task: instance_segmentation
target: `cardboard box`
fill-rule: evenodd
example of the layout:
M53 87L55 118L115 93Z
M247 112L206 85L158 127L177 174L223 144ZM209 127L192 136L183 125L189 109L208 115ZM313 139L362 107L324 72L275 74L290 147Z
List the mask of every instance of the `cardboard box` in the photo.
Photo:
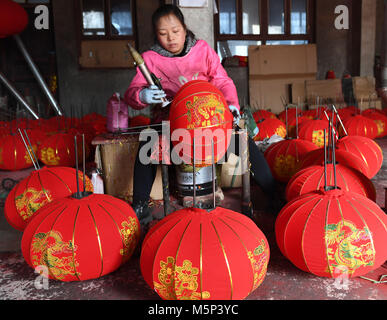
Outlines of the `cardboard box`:
M320 103L324 103L331 99L336 103L344 103L344 97L342 87L342 83L341 79L329 79L327 80L309 80L305 82L307 99L308 104L312 105L317 103L317 99L319 99Z
M317 53L315 43L308 45L272 45L250 46L248 50L249 60L249 84L250 104L254 112L257 105L261 108L270 110L276 114L284 110L283 99L288 103L298 99L299 92L296 97L291 98L291 87L296 84L298 89L302 91L302 86L306 80L316 79L317 69Z
M134 61L129 51L127 44L130 43L134 48L135 46L134 41L128 40L81 40L81 51L79 61L80 66L84 68L134 68Z
M235 155L234 153L230 153L229 158L228 156L228 161L223 163L222 165L221 172L221 187L228 188L234 188L241 187L242 185L242 178L241 159L240 157Z
M111 134L106 134L94 138L92 144L97 145L95 158L97 165L103 172L102 176L104 181L104 187L105 193L128 201L132 201L133 193L133 179L134 165L139 143L138 139L138 135L127 135L115 136ZM161 169L159 165L158 167L156 177L150 195L151 199L156 200L163 200Z
M378 97L376 90L375 79L376 78L369 76L365 77L353 77L352 79L354 96L359 103L362 100L376 100Z

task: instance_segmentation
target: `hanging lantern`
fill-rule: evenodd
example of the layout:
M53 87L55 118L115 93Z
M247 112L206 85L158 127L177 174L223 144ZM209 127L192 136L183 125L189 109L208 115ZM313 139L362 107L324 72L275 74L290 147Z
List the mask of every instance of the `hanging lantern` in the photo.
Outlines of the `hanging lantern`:
M193 80L182 86L176 94L170 108L169 117L172 142L174 146L178 145L182 147L181 151L179 155L186 163L190 163L193 157L192 146L195 137L195 150L197 166L206 166L212 163L211 141L214 141L214 148L215 162L222 158L226 152L230 142L232 131L233 117L228 108L228 105L222 93L214 86L207 81L199 80ZM179 129L178 134L179 141L174 141L174 131ZM181 137L180 133L184 134Z
M383 163L383 153L379 145L372 139L360 136L346 136L338 140L337 145L338 150L343 150L347 151L360 158L366 165L368 169L366 176L370 179L374 177L381 168Z
M128 203L106 194L92 194L80 198L70 197L55 200L41 208L37 214L31 220L24 231L21 244L23 257L32 268L39 266L47 266L49 278L64 281L80 281L98 278L114 271L130 258L139 240L140 226L135 213Z
M299 138L302 139L309 141L316 145L318 147L323 147L324 145L324 130L328 130L329 126L329 122L326 120L312 120L308 121L303 125L299 128ZM328 142L328 133L326 133L326 142Z
M283 255L287 258L297 267L304 271L318 276L335 278L341 275L345 275L351 278L363 275L381 266L387 260L387 216L376 203L365 197L358 194L337 189L313 192L301 196L288 203L280 212L275 223L275 233L278 246Z
M33 164L26 148L21 137L17 134L8 134L3 136L0 140L0 169L5 170L14 171L32 167ZM33 136L30 139L33 151L36 153L38 149L37 143L33 140ZM31 150L30 146L29 148L30 152Z
M361 159L355 155L348 151L336 148L335 151L336 162L343 165L357 170L369 178L369 169L366 163ZM307 153L301 161L300 170L308 167L314 165L324 165L324 148L320 148ZM329 157L328 162L332 163L332 159Z
M4 38L8 36L19 34L21 32L27 27L28 23L28 15L24 8L19 4L11 0L0 0L0 38Z
M170 214L149 230L144 240L141 251L140 264L142 275L149 286L157 292L160 297L166 300L208 300L243 299L258 287L265 278L269 257L269 247L266 238L253 221L244 215L218 206L210 212L196 208L186 208Z
M380 112L376 111L372 111L372 109L368 109L364 111L363 110L362 115L368 118L373 120L377 126L378 129L376 138L381 138L387 135L387 116Z
M265 151L264 156L268 164L275 179L282 182L288 182L291 177L299 170L301 164L301 160L311 151L318 148L311 142L305 140L297 139L287 139L278 142L269 146Z
M57 134L47 137L43 142L39 148L38 156L41 161L46 165L51 166L66 166L71 167L75 165L74 135L69 133L57 133ZM78 154L82 155L82 150L81 146L78 146ZM88 155L89 149L85 148L85 156L87 159Z
M77 188L76 183L76 170L69 167L43 167L43 168L32 172L29 176L18 183L7 196L4 209L5 216L9 224L17 230L23 231L31 218L42 207L54 200L67 197L76 192ZM89 178L86 175L85 180L86 191L93 192L93 186ZM79 179L81 180L81 190L84 191L83 186L83 174L78 172Z
M375 139L378 134L378 128L375 122L368 118L361 115L357 115L343 120L344 127L345 127L348 135L363 136L371 139ZM341 126L339 129L340 136L344 136L345 134Z
M301 170L292 176L286 187L285 195L288 202L302 195L313 191L317 191L324 187L325 183L325 168L321 165L313 165ZM337 163L336 168L336 172L337 186L345 191L358 193L376 202L376 190L371 180L358 171L346 166ZM328 163L326 169L326 179L328 185L334 185L334 174L335 174L332 163Z
M262 120L257 123L257 128L258 126L259 130L258 134L254 137L254 141L261 141L274 135L277 135L283 138L287 137L286 136L286 129L285 125L281 120L272 118L267 118L269 119Z
M253 113L253 117L256 123L257 123L261 120L270 119L268 118L277 119L277 116L273 113L267 110L261 109L259 110L258 110Z

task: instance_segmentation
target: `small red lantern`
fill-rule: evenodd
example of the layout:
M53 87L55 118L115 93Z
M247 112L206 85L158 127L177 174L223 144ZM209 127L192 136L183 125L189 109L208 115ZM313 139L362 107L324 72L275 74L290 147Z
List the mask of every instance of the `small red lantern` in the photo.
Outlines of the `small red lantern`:
M286 187L285 195L288 202L302 195L313 191L317 191L324 187L325 183L325 168L321 165L314 165L303 169L296 173L289 181ZM337 186L343 189L341 190L354 192L362 195L376 202L376 190L371 180L358 171L346 166L337 163L336 168L336 172ZM332 163L328 163L326 169L326 175L327 185L334 185L334 171Z
M64 281L80 281L98 278L114 271L130 258L139 240L140 226L135 213L128 203L106 194L92 194L81 198L70 197L53 201L40 209L38 213L27 226L22 237L22 254L27 263L33 268L40 266L47 266L49 278Z
M346 136L340 139L339 139L336 145L339 150L344 150L349 152L362 159L368 168L367 177L371 179L375 176L382 166L383 162L383 153L379 145L372 139L360 136Z
M257 126L259 130L258 134L254 137L255 142L256 141L261 141L274 135L277 135L283 138L287 137L286 136L286 129L285 125L281 120L272 118L267 118L269 119L262 120L257 123Z
M346 129L348 135L363 136L371 139L375 139L378 134L378 127L374 121L364 116L360 115L356 115L343 120L343 124ZM344 132L341 126L339 132L341 136L344 136Z
M324 130L326 130L326 143L328 143L328 134L329 122L326 120L311 120L304 123L299 129L299 138L305 140L310 141L318 147L323 147L324 145Z
M275 179L282 182L288 182L291 177L299 170L301 164L301 160L311 151L317 149L317 148L312 142L304 140L298 139L286 139L273 144L267 148L264 154L266 160Z
M336 162L359 171L367 177L369 178L369 169L366 163L361 159L355 155L348 151L335 148L335 154ZM303 169L313 165L323 165L325 160L324 155L324 148L320 148L310 152L302 159L300 169ZM329 156L328 162L332 162L332 160Z
M276 219L275 226L276 241L282 253L286 257L297 267L304 271L323 277L336 277L342 275L353 277L364 275L382 265L387 260L387 216L376 203L365 197L358 194L337 189L332 190L312 192L299 197L288 203L281 211Z
M178 143L182 148L181 152L177 152L185 162L190 163L193 156L193 140L195 137L195 160L198 166L205 166L212 164L212 146L211 141L214 141L214 152L215 162L222 158L226 152L230 142L232 131L233 117L228 108L228 105L222 93L217 88L207 81L199 80L193 80L182 86L176 94L171 105L169 116L172 143L175 147ZM177 134L179 141L175 141L174 134Z
M46 165L51 166L66 166L70 167L75 166L74 135L69 133L58 133L53 135L46 138L42 143L39 148L38 156L41 161ZM83 153L81 144L77 148L79 156L79 159L82 159L82 155ZM88 153L89 149L85 147L86 158L88 157Z
M43 167L43 168L32 172L29 176L18 183L7 196L4 209L5 216L9 224L17 230L23 231L28 223L30 218L43 206L56 199L64 198L76 192L77 188L76 183L76 170L68 167ZM93 191L93 186L89 178L86 175L85 179L86 191ZM79 171L78 176L81 181L80 185L83 192L83 174Z
M19 4L11 0L0 0L0 38L2 38L13 35L18 34L26 28L28 24L28 15L24 8Z
M0 141L0 169L14 171L32 167L33 163L31 159L20 135L16 134L9 134L3 136ZM38 148L37 144L34 138L36 137L31 137L30 140L32 148L36 155ZM29 149L31 151L30 146Z
M168 300L208 300L243 299L259 286L265 278L269 257L269 246L265 236L251 219L241 214L218 206L210 212L196 208L186 208L170 214L150 229L145 238L142 247L140 261L141 272L148 285L158 293L161 298Z

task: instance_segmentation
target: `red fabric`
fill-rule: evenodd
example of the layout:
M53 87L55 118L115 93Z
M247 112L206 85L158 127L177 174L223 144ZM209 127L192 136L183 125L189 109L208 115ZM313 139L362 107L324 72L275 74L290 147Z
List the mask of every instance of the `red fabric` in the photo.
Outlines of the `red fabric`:
M352 168L360 172L369 178L369 169L366 163L361 159L352 153L351 152L339 149L336 149L335 153L336 163L338 163ZM310 166L315 165L324 165L324 148L320 148L312 151L305 155L301 161L300 170ZM328 158L328 162L332 162L332 158L329 152Z
M150 229L145 238L142 247L140 261L141 272L148 285L158 293L160 297L166 300L181 300L185 299L198 300L214 300L243 299L260 285L265 277L270 254L268 242L265 236L251 219L239 213L223 208L218 207L210 212L195 208L186 208L172 213Z
M132 127L142 126L146 126L151 124L151 120L149 117L142 115L137 115L139 116L135 116L131 118L130 119L129 126Z
M193 156L193 139L196 134L195 144L196 166L204 166L212 164L211 140L214 142L214 152L215 162L221 159L226 152L230 142L233 122L233 117L228 108L228 105L221 91L207 81L199 80L193 80L182 86L173 99L170 109L169 117L171 133L172 138L174 130L181 129L187 130L190 135L190 141L181 142L171 140L173 145L179 144L188 147L179 154L186 163L191 163ZM213 134L213 139L208 139L209 135L204 132L209 131Z
M265 138L269 138L275 134L284 138L286 137L286 127L284 123L280 120L276 118L268 118L266 119L258 122L257 125L259 132L254 138L255 141L261 141L265 139Z
M325 169L323 165L313 165L301 170L292 176L287 185L285 193L288 202L299 196L313 191L317 191L324 187L325 183ZM352 168L337 163L336 168L336 182L338 187L345 191L351 191L362 195L376 202L376 191L374 186L370 179L358 171ZM332 164L327 164L327 186L334 186L334 170Z
M53 201L40 209L38 214L30 221L23 234L21 247L23 256L28 264L34 268L40 265L48 266L49 278L64 281L81 281L98 278L114 271L130 258L139 240L140 230L139 222L133 209L124 201L105 194L93 194L80 200L70 197Z
M0 169L12 171L19 170L32 167L33 163L31 159L20 135L18 134L12 134L4 135L0 140ZM37 154L38 148L36 138L35 136L30 136L30 141L35 154ZM27 145L28 145L27 139L26 141Z
M24 8L19 4L11 0L0 0L0 38L2 38L13 35L18 34L23 31L26 27L28 23L28 15Z
M318 148L312 143L308 141L299 139L287 139L273 144L265 151L264 155L267 162L275 179L282 182L288 182L291 177L298 171L301 164L301 160L311 151Z
M32 172L29 176L18 183L7 196L4 209L5 216L9 224L17 230L23 231L27 225L29 221L41 207L56 199L63 198L69 196L77 191L75 169L67 167L43 167L43 168ZM89 178L86 175L86 191L93 191L93 186ZM83 191L83 175L80 171L78 174L80 191Z
M368 173L365 175L370 179L374 177L380 169L383 163L383 153L379 145L373 140L365 137L357 136L347 136L338 140L337 145L338 150L344 150L349 152L360 158L366 165L368 169Z
M283 255L289 259L294 265L304 271L318 276L333 278L346 273L349 278L364 275L382 265L387 260L387 216L376 203L365 197L355 193L341 190L324 191L312 192L299 197L288 203L280 212L275 223L275 232L277 244Z

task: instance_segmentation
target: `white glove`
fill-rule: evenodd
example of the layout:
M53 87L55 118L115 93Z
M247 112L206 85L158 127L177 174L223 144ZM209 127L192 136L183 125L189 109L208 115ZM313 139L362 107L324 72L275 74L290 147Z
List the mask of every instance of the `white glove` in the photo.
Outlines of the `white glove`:
M241 118L240 112L239 111L237 107L233 105L229 105L229 109L233 115L234 118L233 123L234 124L238 125Z
M166 97L166 95L164 91L159 89L156 85L151 85L147 88L145 88L140 91L139 96L140 101L145 104L156 104L161 103L164 101L162 99Z

